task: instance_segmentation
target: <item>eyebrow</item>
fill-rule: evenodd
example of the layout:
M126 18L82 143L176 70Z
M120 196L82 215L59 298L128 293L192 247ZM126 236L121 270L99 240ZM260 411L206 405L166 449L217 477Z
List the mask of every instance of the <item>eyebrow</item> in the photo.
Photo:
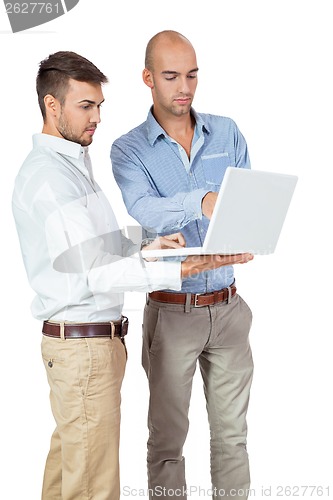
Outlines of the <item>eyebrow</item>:
M84 99L78 102L80 103L78 104L83 103L93 104L97 104L96 101L93 101L88 99ZM105 100L104 98L98 105L101 105Z
M180 74L180 73L176 71L166 70L164 71L162 71L161 74L168 75L168 74L172 75L176 75ZM193 73L198 71L200 69L198 68L194 68L187 72L187 74Z

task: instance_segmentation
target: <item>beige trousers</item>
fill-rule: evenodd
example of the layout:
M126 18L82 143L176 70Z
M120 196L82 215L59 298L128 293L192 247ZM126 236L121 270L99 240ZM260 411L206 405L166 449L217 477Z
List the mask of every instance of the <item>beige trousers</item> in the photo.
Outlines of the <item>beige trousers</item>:
M57 425L52 437L50 449L45 468L42 496L42 500L120 500L119 462L120 406L121 399L120 391L126 364L125 346L118 337L112 338L55 339L42 336L42 354L50 388L50 399L52 411Z

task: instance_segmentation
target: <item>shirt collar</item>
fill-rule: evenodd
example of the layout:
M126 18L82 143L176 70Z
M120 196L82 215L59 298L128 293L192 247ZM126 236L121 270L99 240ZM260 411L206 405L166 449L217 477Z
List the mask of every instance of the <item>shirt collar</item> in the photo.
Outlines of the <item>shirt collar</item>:
M147 121L148 141L151 146L155 146L154 145L159 136L165 136L165 132L164 130L159 124L154 117L152 111L152 106L148 114Z
M88 152L88 147L83 147L79 144L59 137L47 134L42 133L38 134L33 134L33 147L46 147L50 148L59 153L74 158L78 160Z
M166 134L163 128L159 124L154 117L152 111L152 106L148 114L147 120L148 140L151 146L155 146L154 145L157 139L161 136L166 137ZM200 115L191 107L191 112L194 117L196 122L196 126L199 133L201 136L201 131L204 132L210 133L209 127Z
M195 119L197 128L201 136L201 131L209 134L211 133L207 120L204 119L202 115L198 114L192 107L191 112Z

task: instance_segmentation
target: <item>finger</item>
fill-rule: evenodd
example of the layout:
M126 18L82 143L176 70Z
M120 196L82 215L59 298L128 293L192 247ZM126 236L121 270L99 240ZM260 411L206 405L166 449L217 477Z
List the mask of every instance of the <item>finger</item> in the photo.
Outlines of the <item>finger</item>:
M240 254L239 257L241 260L241 262L248 262L248 261L253 259L253 254L249 253L243 253L245 254Z
M249 253L243 253L245 254L240 254L233 256L234 258L234 263L244 263L248 262L253 259L253 255Z
M241 254L220 255L213 256L215 257L217 262L223 263L224 265L231 264L229 265L240 263L245 263L253 259L253 255L249 253L245 253Z
M185 238L184 238L183 234L179 232L174 234L165 236L166 239L177 241L181 246L185 246L186 244Z
M186 241L182 233L178 233L178 241L181 246L186 246Z
M165 237L161 237L160 240L161 248L179 248L185 246L180 244L179 245L178 241Z

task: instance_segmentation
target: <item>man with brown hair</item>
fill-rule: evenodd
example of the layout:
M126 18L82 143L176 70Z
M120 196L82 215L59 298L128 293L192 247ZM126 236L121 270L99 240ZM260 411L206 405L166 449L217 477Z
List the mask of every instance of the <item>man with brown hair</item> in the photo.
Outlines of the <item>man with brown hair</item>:
M89 61L76 53L63 51L52 54L40 64L37 79L37 91L44 122L42 132L33 136L33 149L24 162L16 178L13 196L13 211L29 282L36 293L32 306L33 316L43 321L42 354L50 388L51 405L56 424L45 469L42 498L46 500L118 500L120 494L119 471L120 393L126 362L125 337L127 330L127 319L122 314L124 291L150 291L163 288L180 288L182 279L205 268L213 268L227 263L227 258L217 256L213 258L189 259L183 263L144 262L133 243L121 235L111 206L94 178L88 150L100 120L100 107L104 100L102 86L108 79ZM178 234L157 240L151 246L177 246L184 243L182 236ZM234 257L241 261L251 256Z
M150 393L149 406L148 473L150 498L163 497L186 498L185 463L183 449L189 426L188 416L193 378L198 363L203 379L211 438L211 474L214 497L219 500L229 496L237 500L246 498L250 480L246 440L247 431L246 420L253 366L248 336L252 318L251 310L236 290L232 265L206 272L183 281L181 291L168 290L149 293L144 315L143 350L143 366L148 376ZM124 201L131 216L147 229L163 235L182 230L188 246L200 247L204 240L220 186L227 167L250 168L246 141L231 118L196 112L192 107L198 80L198 66L195 51L189 40L179 33L169 30L156 34L147 44L143 81L151 91L153 102L146 121L115 141L112 146L111 157L114 175L122 191Z

